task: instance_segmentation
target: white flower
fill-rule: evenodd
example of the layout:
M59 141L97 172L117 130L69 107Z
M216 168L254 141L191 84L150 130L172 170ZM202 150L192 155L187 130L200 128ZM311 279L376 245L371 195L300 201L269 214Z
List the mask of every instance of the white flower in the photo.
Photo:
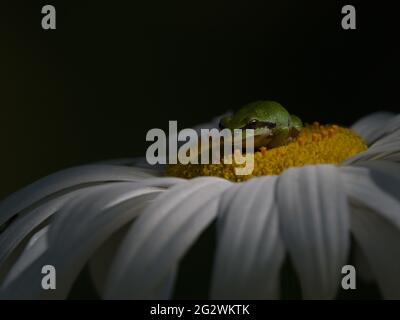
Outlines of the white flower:
M350 235L354 235L357 272L376 281L384 298L400 298L400 115L394 116L388 113L377 113L359 120L352 128L362 136L369 149L345 161L341 166L317 165L289 169L278 176L264 176L240 183L235 183L216 177L202 177L189 180L162 176L162 171L149 169L139 160L124 160L71 168L46 177L11 195L0 204L0 297L8 299L65 299L84 265L90 263L93 278L102 299L166 299L171 297L180 261L205 229L217 219L217 244L210 289L210 298L236 298L277 299L280 294L279 273L286 255L290 257L300 281L303 299L334 299L341 281L341 267L346 264L351 243ZM53 265L57 271L57 290L43 290L40 284L43 265Z

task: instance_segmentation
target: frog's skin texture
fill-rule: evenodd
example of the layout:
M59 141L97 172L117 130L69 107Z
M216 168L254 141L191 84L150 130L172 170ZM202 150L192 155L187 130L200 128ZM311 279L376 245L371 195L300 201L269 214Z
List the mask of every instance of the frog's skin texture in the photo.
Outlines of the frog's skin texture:
M220 121L220 129L226 128L231 130L238 129L254 129L254 147L257 148L264 147L271 148L285 145L296 138L303 126L302 121L296 115L290 115L284 107L278 103L273 101L257 101L244 106L231 116L223 117Z

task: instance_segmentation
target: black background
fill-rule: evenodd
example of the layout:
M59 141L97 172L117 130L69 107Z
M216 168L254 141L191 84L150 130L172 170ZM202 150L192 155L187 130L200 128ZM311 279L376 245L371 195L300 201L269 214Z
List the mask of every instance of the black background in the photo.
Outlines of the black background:
M395 1L315 1L275 0L227 2L217 1L41 1L2 0L0 6L0 71L0 141L1 145L0 198L44 175L69 166L110 158L143 155L148 145L145 140L146 132L153 127L168 128L168 120L178 120L180 129L203 122L229 109L234 109L250 101L261 99L277 100L305 121L335 122L349 125L362 115L378 110L398 111L398 75L400 70L398 60L398 12L394 6ZM41 28L41 7L46 4L55 5L57 12L57 30L47 32ZM341 25L341 7L352 3L357 9L357 30L342 30Z

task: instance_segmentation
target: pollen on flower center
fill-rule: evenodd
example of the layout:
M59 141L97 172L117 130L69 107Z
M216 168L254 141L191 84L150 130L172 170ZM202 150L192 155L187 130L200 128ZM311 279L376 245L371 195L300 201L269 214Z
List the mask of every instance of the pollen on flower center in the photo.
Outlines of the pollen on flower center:
M349 129L333 125L321 125L316 122L311 125L307 125L303 128L295 141L283 146L270 149L262 148L254 153L254 169L251 175L243 176L236 175L234 169L237 164L224 164L222 160L220 164L182 164L168 165L166 174L170 176L174 176L186 178L192 178L200 176L216 176L238 182L257 176L268 175L278 175L290 167L298 167L310 164L337 164L354 155L367 149L367 147L359 136Z

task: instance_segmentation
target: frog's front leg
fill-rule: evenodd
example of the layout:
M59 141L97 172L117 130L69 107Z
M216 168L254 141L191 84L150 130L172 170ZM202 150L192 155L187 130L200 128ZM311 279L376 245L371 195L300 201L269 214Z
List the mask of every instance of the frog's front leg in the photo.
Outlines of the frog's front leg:
M288 127L281 127L274 132L269 143L263 146L267 146L267 148L273 148L285 145L289 143L290 141L291 129Z
M289 140L295 140L296 138L299 134L303 127L303 124L300 118L292 114L291 117L291 122L289 136Z
M299 132L300 132L303 127L303 124L301 119L295 115L292 114L290 117L291 121L291 125L290 126L295 129Z

